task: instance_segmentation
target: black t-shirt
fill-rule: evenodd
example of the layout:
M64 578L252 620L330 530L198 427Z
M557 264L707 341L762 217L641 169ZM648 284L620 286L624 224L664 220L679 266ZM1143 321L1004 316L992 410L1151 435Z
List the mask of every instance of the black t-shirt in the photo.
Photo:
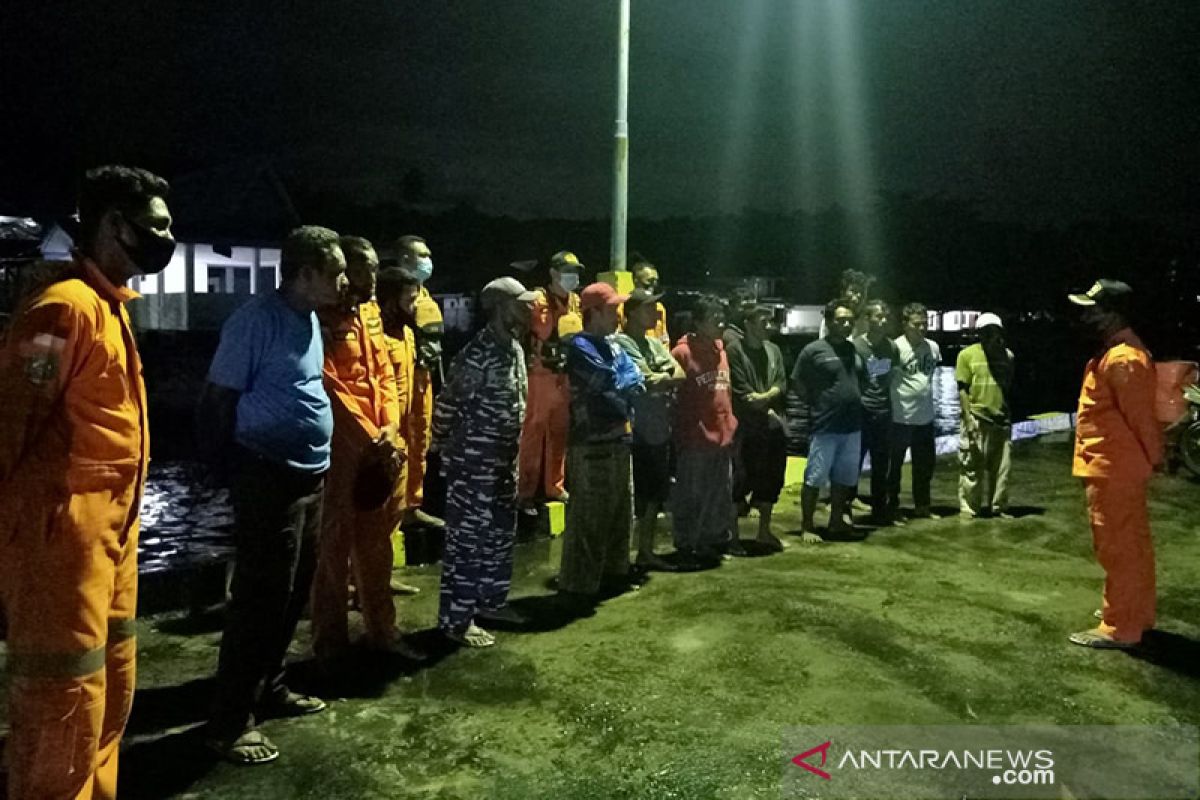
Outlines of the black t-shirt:
M802 351L794 368L792 378L794 384L802 388L810 411L812 433L851 433L861 430L862 408L860 386L866 382L865 366L854 345L848 339L836 344L826 339L819 339L806 346Z
M890 389L892 370L898 359L898 351L894 342L885 335L878 345L872 345L867 337L854 337L853 343L864 363L866 376L861 388L861 399L863 407L870 415L891 414Z
M747 343L743 343L744 351L750 362L754 370L759 381L765 383L769 380L768 369L768 356L766 348L761 346L757 347L751 347Z

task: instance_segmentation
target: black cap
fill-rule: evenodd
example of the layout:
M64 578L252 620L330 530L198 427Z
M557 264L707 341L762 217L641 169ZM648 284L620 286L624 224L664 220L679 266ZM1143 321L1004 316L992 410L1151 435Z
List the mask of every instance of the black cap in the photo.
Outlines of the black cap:
M1081 306L1124 307L1129 301L1133 293L1132 288L1126 283L1111 279L1098 279L1085 293L1076 293L1067 295L1070 302Z
M559 272L583 272L584 266L573 252L567 251L560 251L552 256L550 260L550 266Z
M626 305L635 305L647 303L655 303L659 301L663 295L662 293L653 293L641 288L635 288L629 295L625 301Z

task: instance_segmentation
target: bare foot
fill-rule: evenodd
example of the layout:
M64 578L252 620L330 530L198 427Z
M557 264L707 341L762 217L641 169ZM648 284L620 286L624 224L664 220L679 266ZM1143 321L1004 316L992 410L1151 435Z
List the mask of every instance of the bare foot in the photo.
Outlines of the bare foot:
M801 539L802 543L808 545L824 543L824 539L813 531L806 531L801 534Z

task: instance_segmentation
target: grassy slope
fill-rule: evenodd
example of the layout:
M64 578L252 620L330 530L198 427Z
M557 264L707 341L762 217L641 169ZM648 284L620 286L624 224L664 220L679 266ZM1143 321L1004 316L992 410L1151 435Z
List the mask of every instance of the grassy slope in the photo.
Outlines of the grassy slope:
M195 758L190 735L159 736L159 729L200 718L215 660L216 634L191 632L177 620L162 619L143 624L141 689L124 770L125 796L250 797L254 798L483 797L505 800L600 798L778 798L782 728L802 724L1200 723L1200 687L1193 639L1169 637L1150 659L1089 651L1067 644L1065 634L1091 625L1090 611L1098 605L1101 574L1091 557L1081 488L1069 478L1065 445L1021 445L1014 466L1014 501L1037 510L1015 521L933 521L876 533L866 542L791 549L776 557L738 560L702 574L656 576L642 591L609 601L594 615L555 631L504 635L491 651L458 652L417 673L362 671L362 686L319 718L268 723L267 730L284 751L278 764L248 771ZM1179 479L1159 479L1153 491L1153 518L1159 553L1160 628L1198 639L1196 486ZM543 595L558 549L536 544L519 552L519 595ZM427 625L434 615L436 569L411 576L426 590L417 601L400 601L411 628ZM953 498L954 464L943 461L935 485L935 501ZM798 528L793 492L780 501L779 529ZM754 520L743 520L744 535L751 536Z

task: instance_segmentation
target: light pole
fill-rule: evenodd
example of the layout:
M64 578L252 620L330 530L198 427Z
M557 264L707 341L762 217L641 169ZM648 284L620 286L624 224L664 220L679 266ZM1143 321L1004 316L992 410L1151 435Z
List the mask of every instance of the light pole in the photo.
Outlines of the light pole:
M628 74L630 15L630 0L619 0L618 54L617 65L617 94L614 151L614 185L610 269L615 272L626 271L628 199Z

